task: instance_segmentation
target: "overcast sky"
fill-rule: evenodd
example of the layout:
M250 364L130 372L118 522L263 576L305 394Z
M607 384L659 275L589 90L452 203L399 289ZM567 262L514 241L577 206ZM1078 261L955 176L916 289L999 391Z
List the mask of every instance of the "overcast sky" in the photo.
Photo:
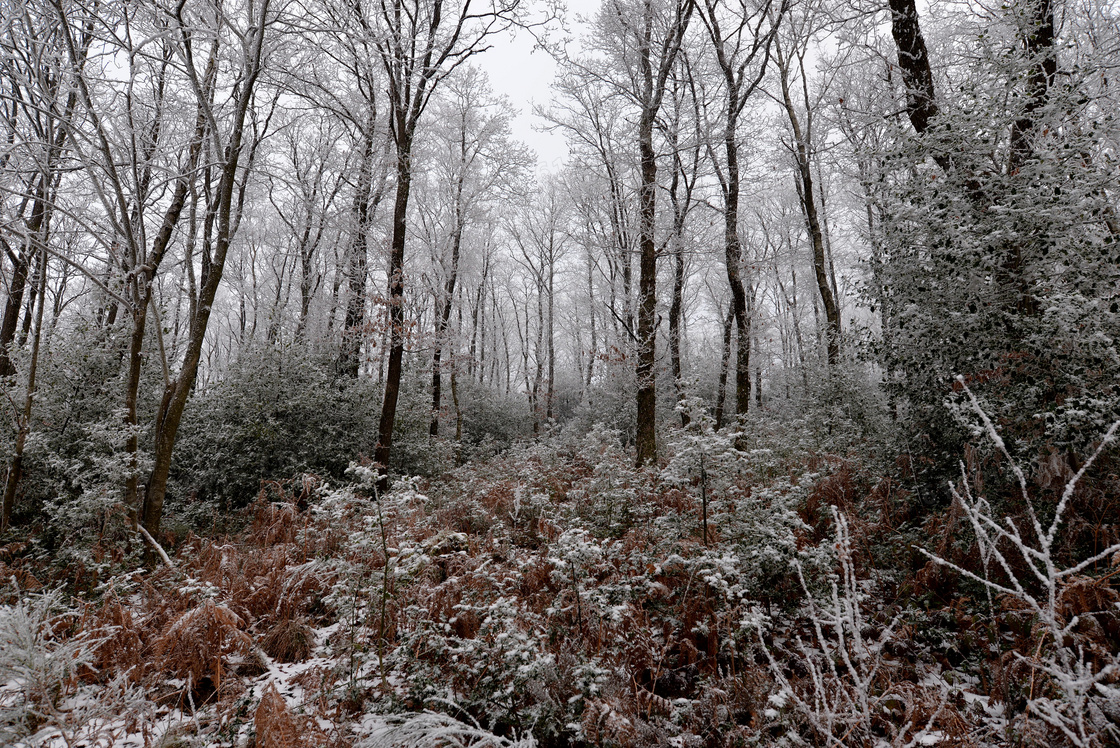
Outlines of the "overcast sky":
M521 31L514 39L504 36L495 37L492 49L476 58L478 66L486 72L495 91L508 97L520 113L511 126L514 136L537 151L540 171L551 171L560 167L568 154L563 134L540 131L544 120L533 115L533 105L547 105L550 95L550 86L555 75L556 65L550 54L542 49L533 50L536 42L528 32ZM567 0L569 25L578 34L579 25L575 18L593 16L602 0Z

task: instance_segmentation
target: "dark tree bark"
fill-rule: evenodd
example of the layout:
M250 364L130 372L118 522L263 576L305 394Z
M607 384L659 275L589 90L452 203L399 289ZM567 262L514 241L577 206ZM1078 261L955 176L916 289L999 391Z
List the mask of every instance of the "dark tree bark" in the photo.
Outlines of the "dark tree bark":
M907 113L916 132L923 134L929 130L932 121L938 114L933 77L928 52L920 26L915 0L888 0L891 12L892 34L896 44L899 63L907 96Z
M767 2L752 10L741 4L742 15L738 16L728 34L721 28L720 15L723 6L715 0L704 0L704 10L701 14L711 40L717 63L724 79L725 102L723 127L724 172L718 174L724 201L724 258L737 334L736 379L736 413L743 415L749 411L751 382L750 356L751 350L751 323L742 273L742 248L739 235L740 179L738 131L740 118L745 105L764 77L770 57L771 46L786 8L784 1L774 18L770 18L771 2ZM762 34L762 26L769 22L767 33Z
M662 39L655 41L653 0L643 0L640 28L634 29L637 52L638 90L634 92L639 107L638 144L640 176L639 195L639 296L637 334L636 391L637 416L636 463L640 467L657 461L656 427L656 323L657 251L655 239L656 220L657 156L654 144L654 128L664 97L668 78L674 66L694 8L693 0L678 0L673 7L671 19ZM615 11L621 13L622 8L616 5Z
M254 103L256 86L263 68L264 39L269 27L269 1L261 0L245 43L246 54L228 129L228 138L224 148L219 149L224 156L215 193L216 201L206 220L203 260L197 299L192 309L188 341L178 376L166 383L156 418L153 463L145 488L141 521L144 527L153 538L158 534L166 495L172 455L184 410L197 376L212 307L220 285L228 251L237 227L252 160L261 134L250 144L246 144L247 117ZM177 20L181 47L188 66L193 66L190 36L180 16ZM213 130L214 120L211 112L206 118L210 123L211 137L217 139L220 135ZM241 162L242 155L246 155L246 163Z
M732 305L728 311L723 326L723 331L721 360L717 387L716 404L714 417L715 421L714 427L717 432L722 428L724 419L727 381L732 341L732 332L734 320L734 309Z
M467 0L448 7L447 0L387 0L375 10L380 28L371 31L361 2L355 2L355 12L370 35L386 75L390 113L390 130L396 150L396 185L388 272L389 350L375 457L380 472L379 491L388 490L388 473L403 364L405 337L404 300L404 268L408 205L411 186L413 143L417 126L436 86L470 57L483 51L486 38L509 27L518 11L520 0L504 0L481 12Z
M388 490L388 467L391 451L403 363L404 344L404 256L407 227L407 213L412 173L411 154L415 122L410 126L398 117L397 152L397 183L394 203L388 289L389 333L389 350L375 460L380 466L379 490Z
M817 204L811 158L812 116L805 77L803 53L795 51L791 54L798 62L802 79L802 87L807 119L804 130L790 91L790 65L792 58L783 58L778 62L783 102L793 135L792 149L797 171L795 181L812 249L815 278L826 318L825 339L829 366L834 368L839 362L841 339L841 320L838 302L829 279L824 236ZM781 56L780 45L777 53Z

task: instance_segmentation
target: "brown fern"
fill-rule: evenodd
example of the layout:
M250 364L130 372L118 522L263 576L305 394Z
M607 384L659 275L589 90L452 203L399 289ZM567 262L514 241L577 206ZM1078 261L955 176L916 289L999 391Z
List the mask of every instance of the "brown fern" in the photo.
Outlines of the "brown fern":
M276 689L274 684L270 683L265 692L254 714L254 724L256 732L256 748L299 748L305 744L301 738L302 727Z
M311 654L314 644L314 634L306 619L299 617L294 618L281 618L274 623L261 641L261 647L269 656L281 662L287 663L300 662L307 659Z
M207 600L199 606L186 612L170 624L155 643L155 652L160 670L187 679L189 683L198 684L208 677L216 690L220 688L223 671L223 660L233 653L243 653L251 647L251 640L241 629L244 624L240 617L223 605L217 605L211 600Z

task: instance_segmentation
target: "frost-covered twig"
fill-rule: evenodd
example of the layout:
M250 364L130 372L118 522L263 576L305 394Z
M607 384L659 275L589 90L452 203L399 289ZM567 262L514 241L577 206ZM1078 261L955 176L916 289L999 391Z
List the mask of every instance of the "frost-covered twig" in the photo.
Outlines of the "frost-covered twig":
M840 578L832 580L829 596L822 604L813 598L799 564L796 565L799 579L806 594L806 607L813 627L814 641L808 644L796 637L801 662L808 674L808 687L795 687L768 647L759 628L759 641L769 661L772 673L781 688L780 701L789 698L825 745L839 747L858 743L855 737L864 738L872 735L871 716L889 696L896 695L890 688L882 689L879 683L884 662L881 651L893 636L900 619L896 616L882 631L876 640L867 640L863 633L867 626L860 607L864 595L854 566L850 531L846 517L833 506L832 512L836 528L836 548L840 565ZM944 706L945 700L943 693L941 704L915 738L929 732ZM893 744L899 746L914 726L909 721L898 731Z
M962 378L958 377L985 429L987 435L1007 460L1016 478L1034 530L1035 542L1031 544L1011 518L1005 517L1002 524L992 516L990 504L982 497L973 497L967 480L961 480L963 492L950 483L951 494L969 521L984 561L995 559L1007 581L1000 583L975 573L924 549L917 549L933 561L949 568L995 592L1009 596L1025 606L1035 617L1054 646L1041 661L1016 653L1016 657L1051 678L1061 693L1061 702L1045 697L1031 698L1030 710L1080 748L1100 745L1102 727L1089 720L1095 698L1113 698L1105 683L1120 670L1120 662L1114 654L1111 661L1096 669L1080 647L1068 642L1081 620L1075 615L1066 621L1061 606L1062 583L1100 561L1120 552L1120 542L1069 566L1060 569L1053 553L1055 538L1077 484L1105 448L1115 440L1120 421L1112 424L1093 453L1065 486L1049 527L1044 530L1031 502L1024 473L1012 457L994 425ZM1043 590L1039 595L1021 580L1001 544L1010 552L1019 556ZM1114 727L1107 726L1113 733L1113 740L1120 737ZM967 477L962 463L962 479Z

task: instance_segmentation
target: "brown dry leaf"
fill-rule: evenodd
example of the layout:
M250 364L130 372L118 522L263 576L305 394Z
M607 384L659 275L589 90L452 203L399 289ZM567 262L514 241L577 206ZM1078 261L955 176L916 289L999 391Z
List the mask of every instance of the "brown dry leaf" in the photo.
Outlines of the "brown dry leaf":
M1067 619L1091 613L1108 612L1115 610L1116 603L1120 601L1120 594L1109 585L1107 578L1099 579L1083 576L1073 576L1062 586L1059 596L1061 612Z
M647 715L654 714L665 716L671 715L673 711L673 707L672 702L664 697L655 694L643 688L639 688L637 692L637 700L639 708Z
M617 709L615 705L600 699L596 699L589 702L584 711L582 722L582 728L585 738L593 744L615 743L621 746L633 745L636 737L636 732L633 723Z

